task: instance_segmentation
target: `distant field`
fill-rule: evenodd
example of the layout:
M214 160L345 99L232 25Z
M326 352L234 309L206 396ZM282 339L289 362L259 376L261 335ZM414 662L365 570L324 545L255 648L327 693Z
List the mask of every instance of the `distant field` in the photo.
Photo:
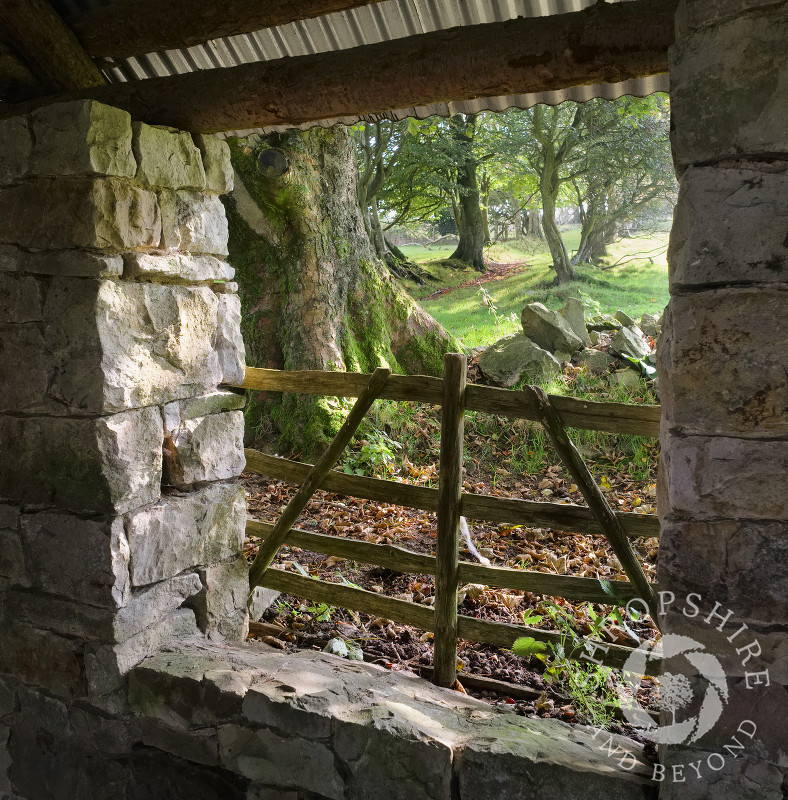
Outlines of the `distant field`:
M561 308L568 297L580 294L589 306L597 303L601 311L612 314L619 309L636 318L644 313L661 314L669 299L665 252L669 233L665 232L622 240L610 246L609 264L626 258L626 262L612 268L584 267L578 269L579 280L561 288L551 286L554 275L548 250L542 243L501 244L489 249L485 258L501 263L526 262L525 270L510 277L483 284L496 307L498 318L484 305L478 286L460 288L433 300L420 299L422 306L469 347L492 343L505 334L519 329L519 314L525 303L538 301L553 309ZM409 246L405 252L430 272L434 279L424 286L409 283L408 288L415 298L424 298L440 287L454 286L474 280L480 274L470 269L458 270L441 265L430 265L430 261L446 258L454 248L442 248L429 251L423 248ZM566 244L570 251L579 244L579 228L564 232Z

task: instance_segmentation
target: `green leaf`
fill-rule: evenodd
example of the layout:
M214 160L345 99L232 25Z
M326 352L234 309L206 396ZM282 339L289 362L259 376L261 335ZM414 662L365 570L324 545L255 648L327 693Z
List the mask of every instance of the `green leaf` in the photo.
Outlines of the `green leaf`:
M538 642L532 637L519 637L512 645L512 652L519 657L525 657L542 653L547 649L546 645L542 642Z
M539 624L543 620L543 616L526 612L524 616L522 621L524 625L534 626Z

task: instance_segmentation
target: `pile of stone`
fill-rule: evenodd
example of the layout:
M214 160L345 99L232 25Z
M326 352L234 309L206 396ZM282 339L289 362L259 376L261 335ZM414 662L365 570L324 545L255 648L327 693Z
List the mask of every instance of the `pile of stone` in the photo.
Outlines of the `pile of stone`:
M660 331L659 321L654 315L644 314L638 322L619 310L614 316L599 314L586 321L584 306L579 299L570 298L564 307L553 312L540 303L531 303L522 308L521 319L523 331L507 335L484 350L479 357L479 367L486 378L494 384L509 388L521 382L535 384L542 383L561 373L565 364L582 365L593 375L607 375L611 384L637 385L641 376L653 379L656 354L653 343Z

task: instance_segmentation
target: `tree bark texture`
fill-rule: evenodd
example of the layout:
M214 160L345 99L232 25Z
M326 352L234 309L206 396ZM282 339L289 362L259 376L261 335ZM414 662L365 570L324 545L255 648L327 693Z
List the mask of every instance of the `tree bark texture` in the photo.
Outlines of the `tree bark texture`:
M356 199L356 169L350 135L344 126L269 136L261 146L277 146L287 157L290 171L280 179L265 179L255 170L257 152L245 147L241 140L230 140L237 187L226 201L230 230L230 262L236 267L243 312L242 326L251 366L293 370L340 370L370 372L382 365L403 373L441 374L443 353L462 346L401 289L374 253ZM247 430L279 435L278 445L311 456L321 451L340 424L345 411L339 401L273 393L266 397L252 397L247 413Z

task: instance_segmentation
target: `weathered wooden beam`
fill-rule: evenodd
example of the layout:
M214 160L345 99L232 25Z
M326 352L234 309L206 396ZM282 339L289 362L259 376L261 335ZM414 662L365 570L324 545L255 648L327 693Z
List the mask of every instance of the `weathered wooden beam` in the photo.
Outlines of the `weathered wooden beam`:
M106 83L101 73L82 47L73 33L46 0L1 0L0 5L0 25L4 36L49 93L102 86Z
M111 4L76 14L68 18L68 23L86 50L95 57L126 57L195 45L214 39L253 32L299 20L308 19L375 3L379 0L238 0L142 0L119 0Z
M0 40L0 102L17 103L44 94L45 88L18 56L11 47L4 42Z
M437 103L556 90L573 86L625 81L668 71L667 51L674 38L674 13L678 0L636 0L617 4L597 4L581 12L455 28L347 50L119 84L58 98L89 97L126 109L137 120L205 133L281 125L289 125Z
M437 543L435 583L434 683L447 687L455 683L457 669L457 613L459 570L459 528L461 511L466 377L467 373L467 359L463 354L446 353L444 360L439 472L439 495L437 517Z

